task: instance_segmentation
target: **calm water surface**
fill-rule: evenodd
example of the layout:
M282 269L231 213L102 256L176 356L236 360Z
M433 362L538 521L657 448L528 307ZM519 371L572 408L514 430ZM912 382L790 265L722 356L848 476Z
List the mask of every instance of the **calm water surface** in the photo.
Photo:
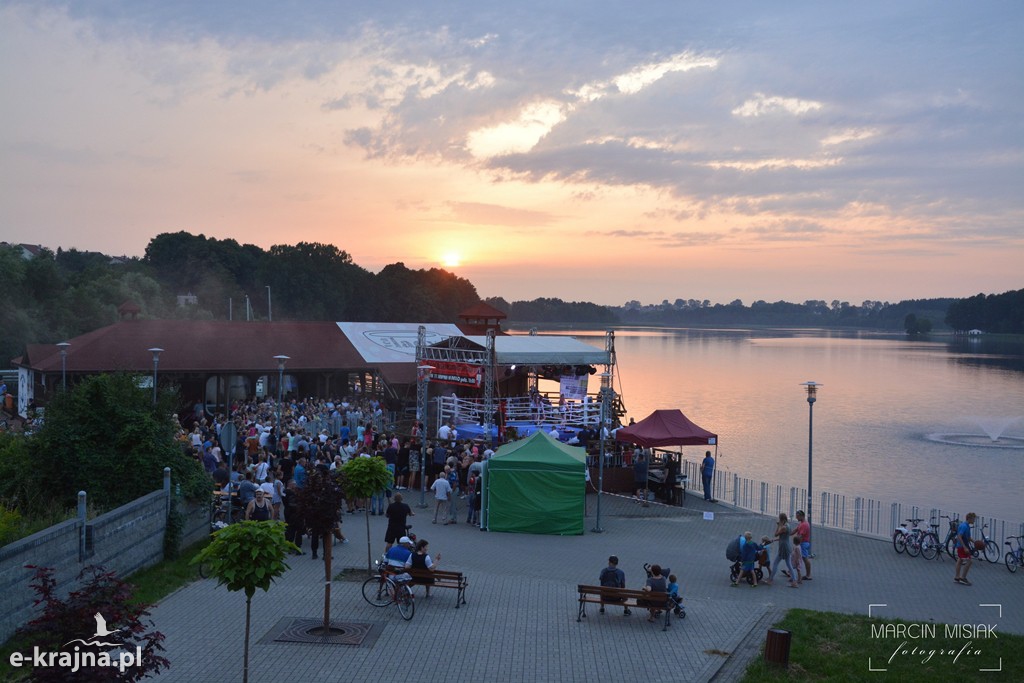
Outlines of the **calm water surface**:
M1021 484L1024 479L1024 449L1000 449L943 444L925 439L931 433L985 434L972 417L1021 417L1003 433L1024 438L1024 344L938 337L930 341L911 341L903 337L811 330L716 330L629 328L616 330L617 387L631 416L639 420L657 408L679 408L693 421L719 435L719 465L735 473L788 486L807 486L808 403L802 382L813 380L822 384L814 408L814 490L964 511L971 510L1012 521L1024 521ZM603 348L604 330L540 332L566 334ZM698 459L702 449L686 448L683 457Z

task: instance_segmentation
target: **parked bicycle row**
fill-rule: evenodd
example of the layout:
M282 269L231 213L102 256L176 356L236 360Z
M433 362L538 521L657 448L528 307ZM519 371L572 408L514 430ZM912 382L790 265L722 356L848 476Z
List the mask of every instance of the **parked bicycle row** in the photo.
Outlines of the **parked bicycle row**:
M938 531L943 525L930 520L927 526L922 525L923 519L911 518L894 530L892 541L895 552L913 557L920 556L927 560L940 559L944 553L954 559L965 559L966 555L973 559L982 558L993 564L998 563L1002 554L998 545L987 533L988 525L984 523L977 532L980 537L975 538L972 512L965 522L956 517L941 514L939 520L946 520L946 534L941 540ZM1024 565L1024 553L1022 553L1020 536L1008 536L1004 544L1010 548L1002 558L1008 569L1013 572Z

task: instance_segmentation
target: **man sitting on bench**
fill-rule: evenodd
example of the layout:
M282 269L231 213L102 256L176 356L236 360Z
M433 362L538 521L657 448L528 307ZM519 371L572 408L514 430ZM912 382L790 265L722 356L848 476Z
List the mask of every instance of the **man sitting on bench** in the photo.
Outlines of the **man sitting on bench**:
M407 536L402 536L398 544L391 547L385 554L385 558L388 570L394 573L401 573L405 571L406 564L412 555L413 541Z
M599 578L599 583L602 587L621 588L625 588L625 579L623 570L618 568L618 560L617 556L613 555L608 558L608 566L601 571ZM602 604L599 611L605 613L604 602L615 603L623 602L623 598L619 597L606 597L602 596ZM630 615L631 611L628 606L624 606L624 615Z

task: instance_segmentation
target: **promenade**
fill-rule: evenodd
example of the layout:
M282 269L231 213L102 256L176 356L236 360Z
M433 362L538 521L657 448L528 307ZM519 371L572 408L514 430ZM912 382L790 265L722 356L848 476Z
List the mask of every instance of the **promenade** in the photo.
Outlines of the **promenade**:
M454 591L437 588L429 601L418 587L415 619L403 622L395 607L374 608L361 598L361 582L337 581L332 584L332 621L373 625L361 646L274 642L275 627L283 618L323 618L323 564L307 555L291 558L291 569L266 593L258 592L252 600L250 682L394 681L735 681L764 639L767 627L790 607L867 614L869 604L887 604L873 609L874 615L924 621L997 624L997 632L1024 634L1024 614L1008 607L1024 604L1024 575L1011 575L1003 565L974 561L971 588L953 583L953 560L927 561L895 554L890 542L815 528L812 581L792 590L778 577L774 586L730 587L724 549L731 537L750 529L757 538L774 530L772 519L689 496L683 509L652 504L647 509L623 497L605 496L602 503L602 533L593 533L596 497L588 496L587 534L573 537L488 533L466 524L431 525L432 510L417 510L418 491L406 497L416 513L413 530L443 556L441 568L465 572L469 579L467 604L456 610ZM180 589L152 610L155 627L167 636L165 654L173 666L158 680L213 682L241 680L245 598L205 579ZM596 605L588 605L589 617L577 624L576 584L595 584L609 554L618 554L629 588L644 585L643 562L659 563L678 575L689 614L666 631L636 610L627 618L614 606L601 616ZM334 550L334 570L366 564L365 522L361 514L344 516L344 532L351 542ZM384 517L370 517L373 556L383 551ZM892 647L880 643L879 656L888 657ZM714 511L714 521L704 520L703 511Z

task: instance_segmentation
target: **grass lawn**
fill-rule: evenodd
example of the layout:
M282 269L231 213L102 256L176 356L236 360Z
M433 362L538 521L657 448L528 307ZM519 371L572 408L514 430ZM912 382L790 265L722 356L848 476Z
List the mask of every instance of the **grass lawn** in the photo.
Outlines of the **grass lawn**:
M793 681L924 681L931 683L1024 681L1024 636L1000 633L996 625L995 638L947 634L944 624L925 624L895 620L870 619L864 616L794 609L788 612L785 618L773 626L792 632L788 670L766 663L762 657L756 658L746 670L742 683ZM910 626L904 634L897 632L904 626ZM869 658L871 668L887 671L869 671ZM1001 671L980 671L1001 668Z
M198 566L189 566L190 561L209 543L208 539L182 550L176 559L163 561L152 567L141 570L127 578L127 582L134 585L134 598L136 602L154 604L179 588L198 579Z

